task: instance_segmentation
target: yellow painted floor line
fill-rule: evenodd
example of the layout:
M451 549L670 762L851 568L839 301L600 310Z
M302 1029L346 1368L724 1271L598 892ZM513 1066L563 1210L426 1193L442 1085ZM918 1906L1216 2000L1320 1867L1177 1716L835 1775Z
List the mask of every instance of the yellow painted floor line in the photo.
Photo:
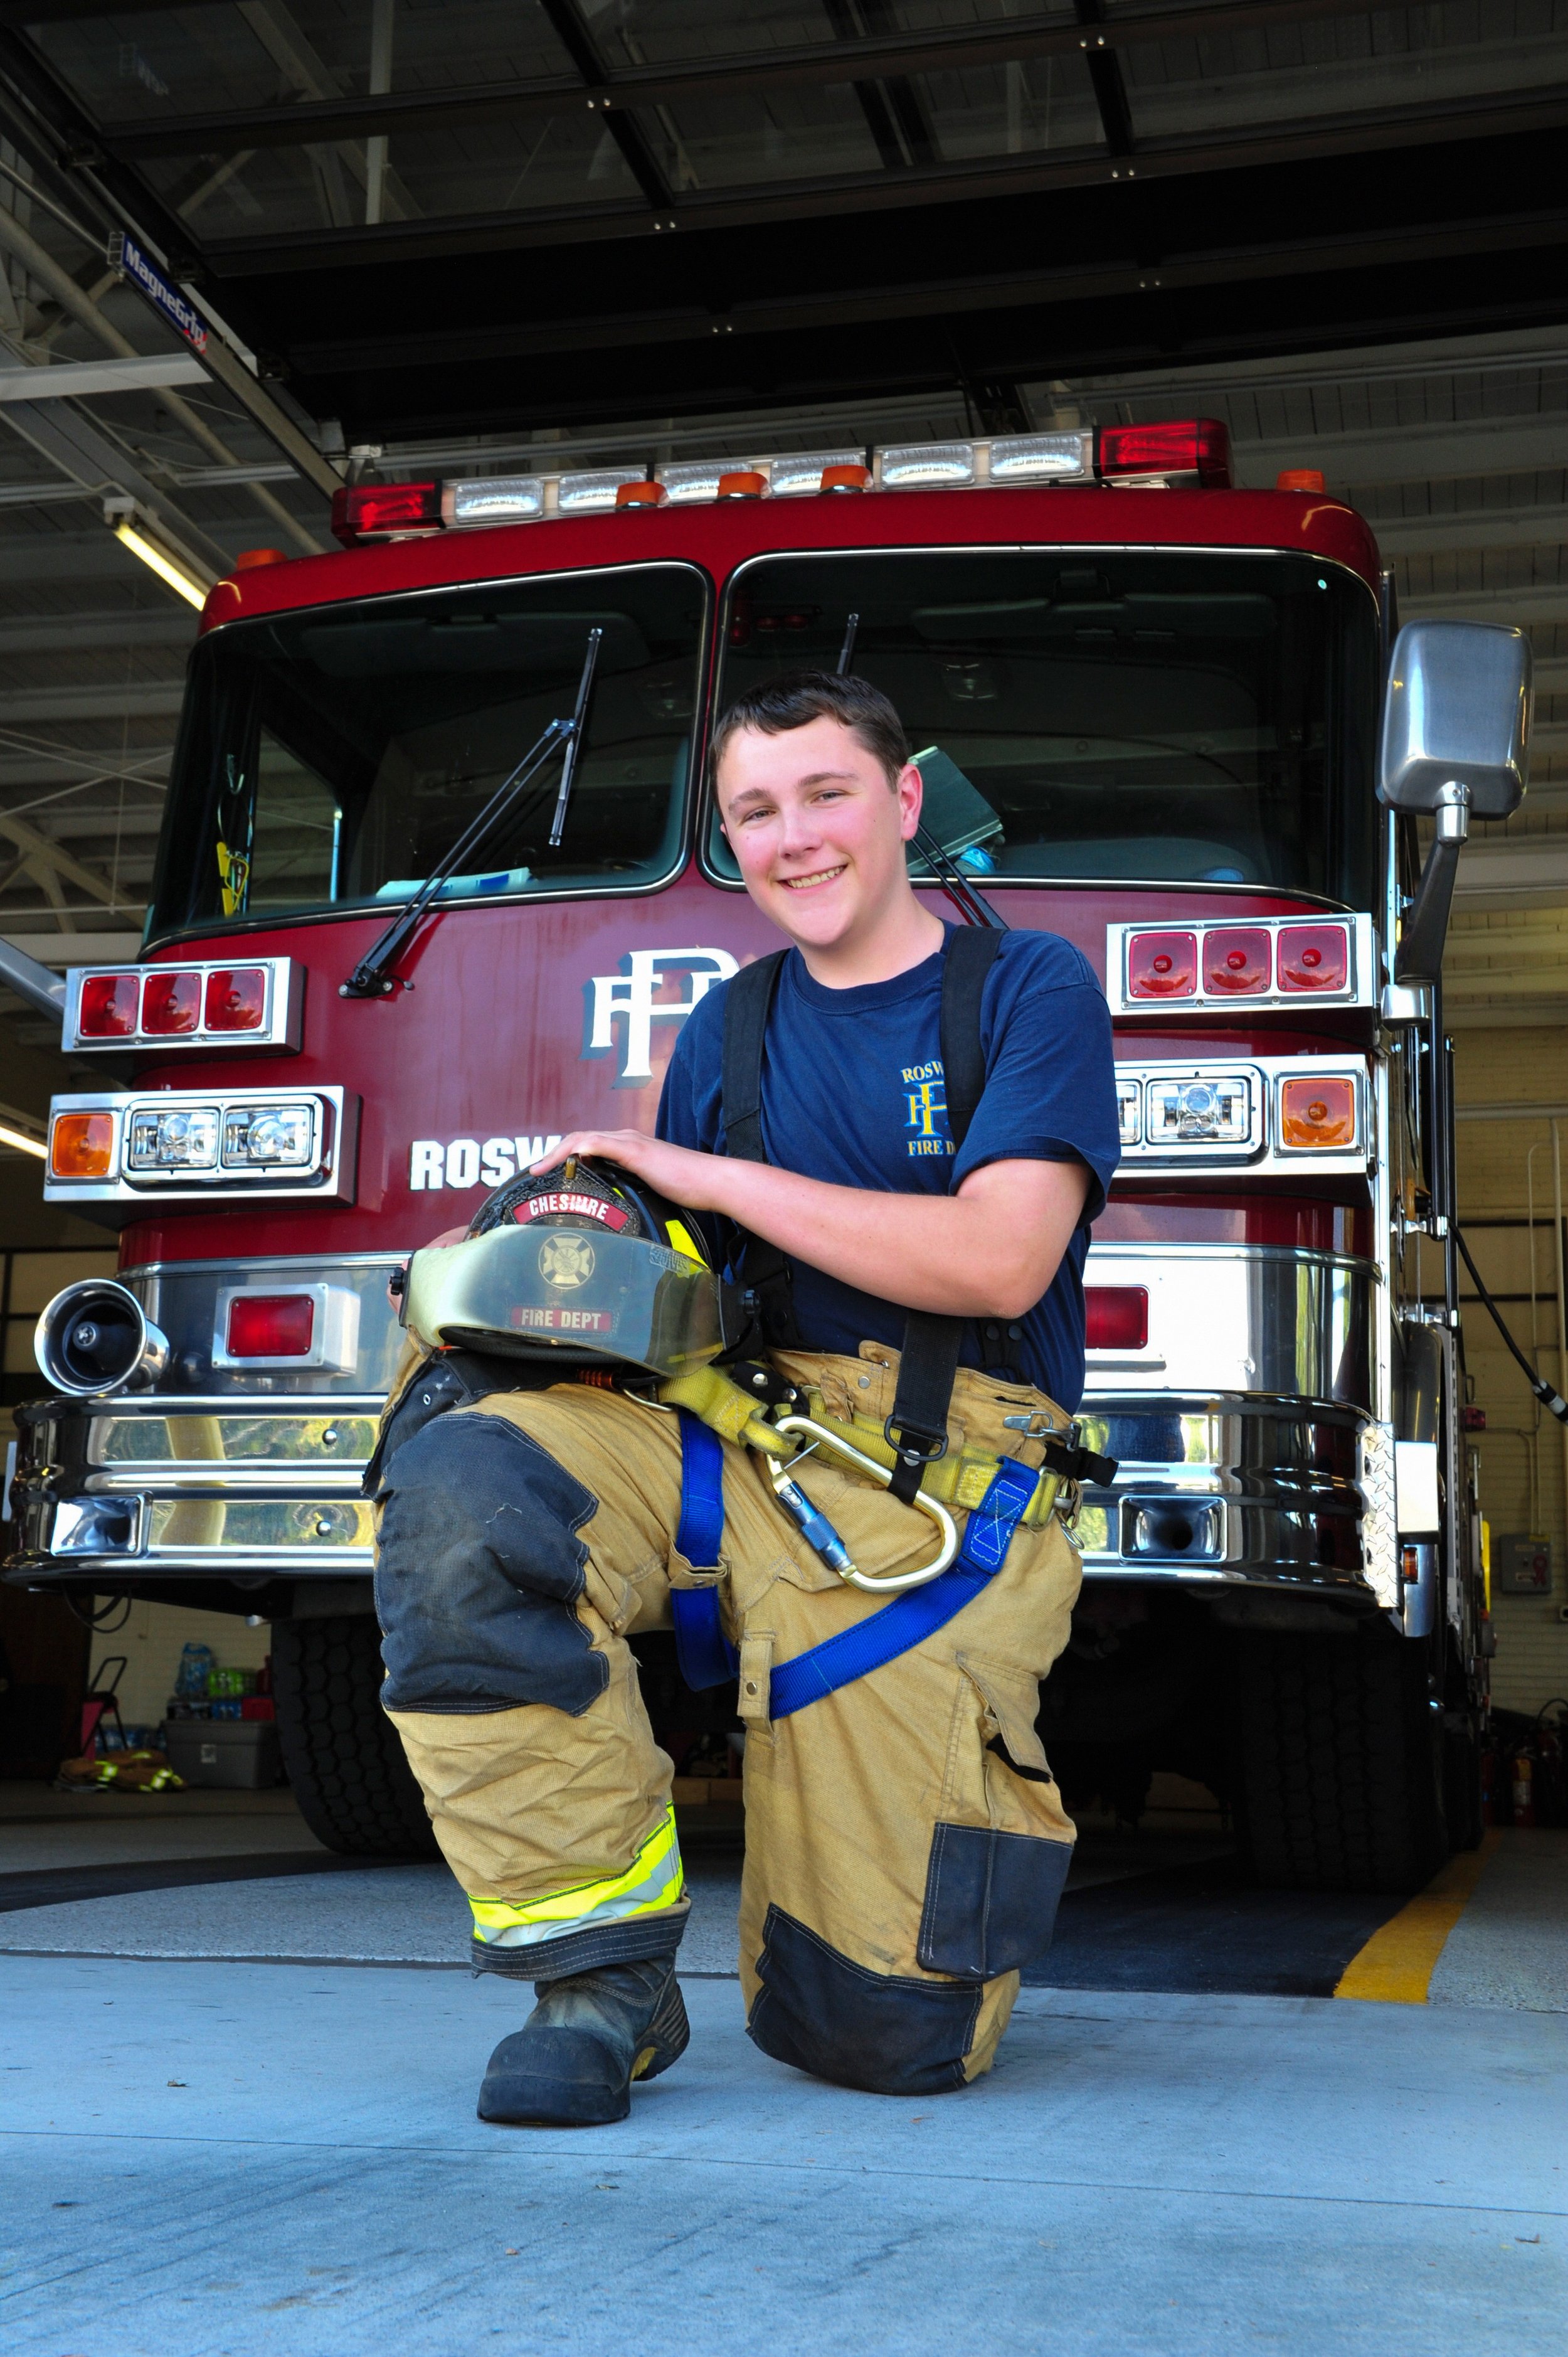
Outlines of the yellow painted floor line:
M1431 1978L1445 1943L1458 1921L1499 1839L1496 1828L1487 1831L1478 1850L1458 1854L1444 1867L1431 1883L1372 1935L1348 1964L1333 1993L1337 1997L1399 2004L1426 2004Z

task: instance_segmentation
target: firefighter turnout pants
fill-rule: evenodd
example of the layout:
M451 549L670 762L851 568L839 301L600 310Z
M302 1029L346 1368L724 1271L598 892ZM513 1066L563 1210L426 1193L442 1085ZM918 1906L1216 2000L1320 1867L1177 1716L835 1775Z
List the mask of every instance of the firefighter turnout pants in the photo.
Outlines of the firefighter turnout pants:
M387 1672L382 1698L423 1790L441 1849L471 1901L478 1966L540 1983L615 1963L674 1953L689 1910L671 1800L672 1763L652 1736L628 1636L671 1626L670 1590L716 1583L725 1628L738 1652L746 1836L740 1915L740 1971L751 2039L770 2056L832 2081L888 2093L922 2095L965 2083L990 2068L1025 1968L1046 1952L1075 1835L1036 1731L1039 1683L1066 1642L1080 1576L1078 1556L1058 1521L1015 1531L1000 1570L943 1626L897 1658L775 1721L768 1707L772 1671L887 1607L827 1569L779 1507L757 1455L725 1443L723 1557L715 1571L679 1555L682 1436L677 1415L585 1383L441 1399L445 1361L417 1365L390 1408L379 1462L377 1598ZM933 1524L873 1481L809 1457L794 1475L866 1572L884 1577L931 1559ZM1050 1405L1038 1394L961 1369L953 1394L949 1444L1038 1463L1038 1448L1002 1420ZM897 1353L866 1343L858 1359L780 1352L777 1362L794 1383L820 1386L828 1414L883 1418L894 1405Z

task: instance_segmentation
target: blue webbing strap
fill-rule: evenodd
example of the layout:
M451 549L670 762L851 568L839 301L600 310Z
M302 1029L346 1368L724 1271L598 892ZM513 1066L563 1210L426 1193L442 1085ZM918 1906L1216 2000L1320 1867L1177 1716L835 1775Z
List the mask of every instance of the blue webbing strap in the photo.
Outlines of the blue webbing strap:
M681 1507L674 1547L694 1568L711 1568L719 1563L725 1523L723 1491L723 1445L717 1435L689 1410L678 1409L682 1444ZM737 1674L738 1656L724 1633L714 1586L691 1589L671 1588L671 1602L680 1672L689 1687L700 1691L723 1684Z
M901 1594L870 1617L805 1653L773 1667L770 1684L770 1717L779 1720L897 1658L941 1628L985 1587L1003 1564L1017 1523L1036 1490L1039 1474L1004 1457L980 1505L971 1514L960 1555L945 1573L924 1586Z

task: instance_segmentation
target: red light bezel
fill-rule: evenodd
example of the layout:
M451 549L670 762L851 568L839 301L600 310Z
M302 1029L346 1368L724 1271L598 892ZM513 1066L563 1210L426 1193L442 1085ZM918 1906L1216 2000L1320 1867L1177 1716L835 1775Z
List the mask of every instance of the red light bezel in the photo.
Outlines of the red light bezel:
M1086 1350L1141 1351L1147 1347L1149 1296L1146 1287L1090 1285L1084 1290L1086 1322Z
M214 969L207 974L203 1011L204 1028L208 1032L229 1035L260 1031L264 1028L267 1009L267 973L261 965ZM249 992L242 1007L236 1006L242 992Z
M229 1304L225 1328L225 1351L230 1358L238 1360L306 1359L313 1350L317 1302L311 1294L246 1293L233 1295Z
M1149 1001L1188 999L1197 996L1198 979L1198 942L1196 931L1165 929L1129 932L1126 939L1127 998ZM1168 961L1162 970L1158 961Z
M146 969L144 975L140 1029L144 1038L190 1037L200 1029L203 996L201 970L195 968L164 966Z
M1273 939L1267 926L1232 926L1206 930L1202 945L1202 988L1205 995L1234 997L1264 996L1270 992L1273 979ZM1239 958L1243 962L1239 967L1230 962Z
M137 1030L141 974L135 969L114 974L91 974L83 978L77 1015L77 1036L96 1040L132 1038Z
M330 527L334 536L345 546L395 535L439 532L443 528L442 501L443 485L438 481L345 486L332 495Z
M1289 924L1279 928L1277 954L1278 989L1282 995L1302 995L1322 992L1344 992L1349 985L1349 928L1343 924ZM1316 954L1319 963L1316 967L1307 963Z
M1230 488L1232 479L1229 429L1224 421L1209 418L1101 427L1096 436L1096 471L1101 476L1151 477L1195 474L1202 488Z

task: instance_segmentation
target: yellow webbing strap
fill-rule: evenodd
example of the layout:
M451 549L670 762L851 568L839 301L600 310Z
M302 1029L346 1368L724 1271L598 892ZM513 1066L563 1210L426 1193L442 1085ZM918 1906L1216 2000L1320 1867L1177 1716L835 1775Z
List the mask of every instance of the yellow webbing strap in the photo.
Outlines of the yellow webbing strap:
M684 1896L683 1873L672 1806L667 1806L661 1819L639 1847L631 1866L618 1876L580 1883L522 1905L477 1895L470 1899L476 1940L495 1947L526 1947L600 1923L641 1916L679 1904Z
M709 1366L662 1383L658 1390L661 1405L687 1408L725 1440L747 1445L771 1455L784 1457L795 1454L793 1444L779 1437L757 1414L757 1402L716 1368Z
M721 1372L711 1366L660 1385L659 1399L666 1405L686 1407L724 1439L757 1448L775 1457L794 1457L793 1440L779 1436L757 1413L756 1401ZM997 1455L966 1449L928 1464L919 1486L926 1495L950 1507L970 1511L982 1503L1000 1467ZM853 1415L848 1422L826 1410L820 1390L808 1391L809 1413L813 1422L843 1429L846 1440L863 1454L889 1468L896 1460L882 1426L871 1418ZM1042 1471L1036 1489L1020 1520L1024 1527L1039 1528L1048 1521L1061 1488L1060 1476Z

